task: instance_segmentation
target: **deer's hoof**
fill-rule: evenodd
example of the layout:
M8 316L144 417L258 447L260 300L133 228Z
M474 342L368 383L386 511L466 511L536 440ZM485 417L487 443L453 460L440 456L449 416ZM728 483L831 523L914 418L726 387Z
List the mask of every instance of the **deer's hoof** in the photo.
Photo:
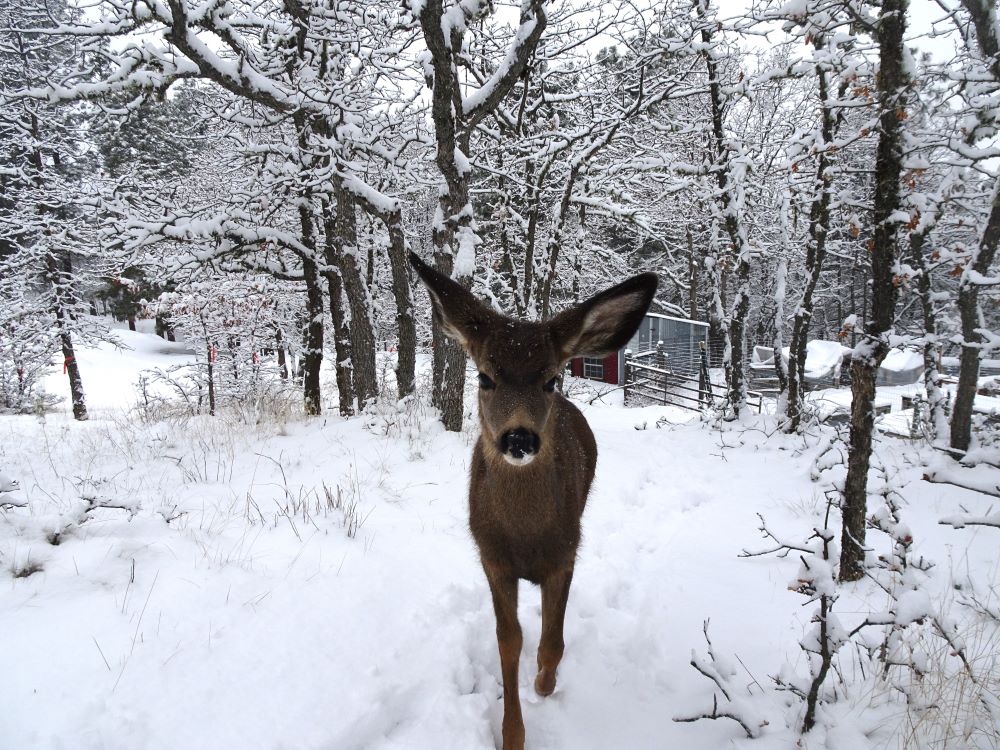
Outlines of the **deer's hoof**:
M556 671L544 668L538 671L534 684L536 693L541 696L546 697L550 695L554 692L556 685Z

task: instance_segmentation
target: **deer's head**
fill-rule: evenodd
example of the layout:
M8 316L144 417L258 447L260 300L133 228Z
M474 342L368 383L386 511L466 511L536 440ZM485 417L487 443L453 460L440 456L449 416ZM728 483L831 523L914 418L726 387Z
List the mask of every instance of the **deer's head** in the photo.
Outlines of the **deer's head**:
M638 327L655 293L658 278L652 272L635 276L543 322L518 321L499 314L476 299L468 290L424 263L412 252L409 259L429 290L435 317L444 332L463 346L479 369L479 408L484 447L488 458L502 458L514 466L528 465L559 438L550 418L557 399L563 398L556 391L557 380L569 359L581 356L604 357L624 346Z

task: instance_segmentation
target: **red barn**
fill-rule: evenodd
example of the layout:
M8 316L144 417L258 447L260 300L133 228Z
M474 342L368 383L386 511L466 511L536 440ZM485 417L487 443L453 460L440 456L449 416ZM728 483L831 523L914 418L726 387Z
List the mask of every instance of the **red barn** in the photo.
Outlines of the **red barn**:
M615 352L602 359L598 358L575 358L570 361L570 369L573 376L597 380L615 385L619 384L619 362L622 352Z

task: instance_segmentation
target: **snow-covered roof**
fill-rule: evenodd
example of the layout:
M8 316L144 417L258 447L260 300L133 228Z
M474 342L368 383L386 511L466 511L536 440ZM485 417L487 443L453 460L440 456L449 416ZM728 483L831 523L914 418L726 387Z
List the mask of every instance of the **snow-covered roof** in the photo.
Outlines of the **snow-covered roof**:
M924 362L922 354L912 350L892 349L886 356L881 365L881 369L896 372L904 372L910 370L922 370L924 366Z
M709 324L705 322L660 314L647 312L646 317L650 317L695 325L705 327L707 328Z

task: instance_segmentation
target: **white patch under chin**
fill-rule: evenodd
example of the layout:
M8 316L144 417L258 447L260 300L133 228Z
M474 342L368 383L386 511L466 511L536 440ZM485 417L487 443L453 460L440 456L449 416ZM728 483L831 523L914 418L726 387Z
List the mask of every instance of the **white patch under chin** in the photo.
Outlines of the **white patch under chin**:
M503 457L506 462L514 466L522 467L531 463L535 458L535 454L526 454L520 458L515 458L504 452Z

